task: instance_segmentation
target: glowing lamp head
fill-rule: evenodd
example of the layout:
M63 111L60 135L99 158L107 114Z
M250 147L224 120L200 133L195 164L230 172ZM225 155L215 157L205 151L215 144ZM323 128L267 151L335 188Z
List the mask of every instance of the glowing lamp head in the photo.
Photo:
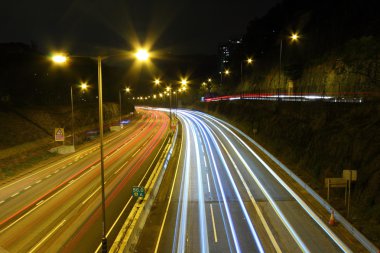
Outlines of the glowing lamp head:
M290 37L292 41L297 41L299 38L299 34L295 33L293 33Z
M137 59L141 61L145 61L149 59L149 55L148 51L144 49L141 49L137 51L135 55Z
M81 82L80 88L81 86L81 90L87 90L88 86L87 83L83 82L82 84Z
M67 56L66 56L62 54L56 54L52 56L52 61L55 63L59 64L63 64L67 62Z

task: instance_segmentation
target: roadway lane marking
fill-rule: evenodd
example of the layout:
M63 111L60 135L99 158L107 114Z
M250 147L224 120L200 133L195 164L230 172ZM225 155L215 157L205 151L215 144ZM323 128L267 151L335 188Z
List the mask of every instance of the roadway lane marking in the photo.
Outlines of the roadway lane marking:
M20 193L18 192L14 193L16 194L11 195L11 197L15 197L16 196Z
M66 221L67 220L64 220L59 224L52 230L37 244L28 252L31 253L32 253L36 251L44 242L56 232L59 228L63 226Z
M119 168L117 171L114 172L115 175L119 173L119 171L124 167Z
M208 188L209 194L211 191L210 190L210 186L209 177L208 173L206 173L207 179Z
M161 224L162 224L160 229L159 233L155 247L154 253L157 253L159 245L163 231L166 220L168 214L169 208L174 190L176 178L177 178L177 174L179 167L180 160L182 153L184 139L182 139L180 150L179 157L176 168L172 186L171 189L165 212L164 217Z
M45 200L42 200L35 205L37 206L41 205L44 201Z
M75 182L77 180L72 180L67 184L69 185Z
M99 186L91 195L82 202L82 206L83 205L91 198L96 194L98 190L100 190L101 187Z
M216 244L218 241L216 230L215 222L214 217L213 209L212 204L208 204L210 205L210 209L212 221L214 236L214 240Z
M141 148L137 150L132 156L132 158L139 152Z
M48 178L51 177L51 173L50 175L48 175L44 178Z
M35 182L37 184L41 182L43 180L39 180Z
M5 201L3 199L1 202L0 200L0 205L4 203Z
M203 156L204 160L205 167L207 168L206 156Z
M250 190L247 183L244 178L232 157L224 145L218 137L217 137L226 153L232 163L234 168L243 184L246 191L253 205L266 232L269 237L271 242L275 249L277 253L281 253L282 252L268 225L262 213L262 212L253 196L253 195Z
M54 174L58 173L60 170L58 168L55 172L54 170Z
M28 186L23 189L25 190L29 190L27 189L31 188L31 185Z

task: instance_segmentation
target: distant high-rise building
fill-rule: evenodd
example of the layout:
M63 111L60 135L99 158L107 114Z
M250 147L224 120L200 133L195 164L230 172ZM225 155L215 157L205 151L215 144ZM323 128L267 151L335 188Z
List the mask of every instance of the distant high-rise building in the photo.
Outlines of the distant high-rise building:
M218 50L219 71L221 71L221 72L230 67L231 62L231 58L234 51L241 45L242 41L242 39L231 39L226 43L220 44Z

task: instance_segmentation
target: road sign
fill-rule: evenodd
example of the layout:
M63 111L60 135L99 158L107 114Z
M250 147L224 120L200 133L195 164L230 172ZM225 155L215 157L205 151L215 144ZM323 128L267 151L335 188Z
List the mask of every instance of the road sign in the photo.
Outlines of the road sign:
M55 141L64 141L64 128L55 128Z
M344 178L350 181L357 181L357 170L343 170L343 178Z
M145 195L145 188L143 187L137 186L133 186L132 189L132 196L135 197L144 197Z

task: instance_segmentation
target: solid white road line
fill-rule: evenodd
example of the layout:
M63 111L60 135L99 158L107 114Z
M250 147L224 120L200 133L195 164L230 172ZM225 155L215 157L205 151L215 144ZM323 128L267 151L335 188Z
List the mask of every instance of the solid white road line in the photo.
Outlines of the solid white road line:
M15 197L16 196L20 193L18 192L17 192L12 195L11 196L11 197Z
M212 221L214 236L214 240L216 244L218 241L216 229L213 210L212 204L208 204L210 205L210 209Z
M59 228L63 226L66 221L67 220L64 220L59 224L52 230L37 244L28 252L31 253L32 253L36 251L44 242L56 232Z
M206 173L207 181L209 194L211 192L210 187L210 185L208 173Z

